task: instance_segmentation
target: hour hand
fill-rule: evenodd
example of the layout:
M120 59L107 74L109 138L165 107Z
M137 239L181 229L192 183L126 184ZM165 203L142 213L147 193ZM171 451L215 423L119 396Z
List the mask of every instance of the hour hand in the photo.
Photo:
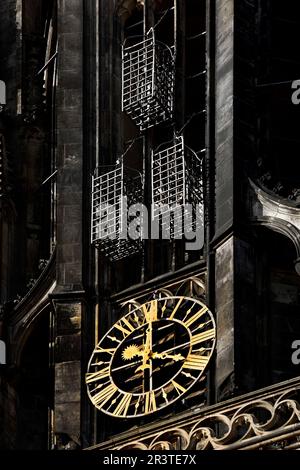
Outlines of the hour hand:
M185 357L180 354L176 354L174 355L166 353L160 353L154 352L152 356L153 359L172 359L176 362L181 361L185 359Z
M135 371L136 372L140 371L144 371L146 369L151 369L151 368L150 364L146 363L144 363L138 367Z

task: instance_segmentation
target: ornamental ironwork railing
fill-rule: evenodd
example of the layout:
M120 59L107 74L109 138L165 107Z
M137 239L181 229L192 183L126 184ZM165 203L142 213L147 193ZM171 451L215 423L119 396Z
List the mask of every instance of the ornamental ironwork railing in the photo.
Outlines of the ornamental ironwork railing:
M99 167L92 178L92 210L91 233L91 242L113 261L118 260L139 252L142 246L141 238L136 239L128 238L128 228L130 221L127 208L131 205L141 202L142 198L142 178L138 171L135 171L124 166L122 160L109 170L103 173Z
M162 230L166 232L170 231L170 238L175 239L181 239L183 235L187 235L199 228L199 226L203 227L203 176L202 159L193 151L188 147L184 145L184 140L182 136L177 136L172 143L163 144L152 152L152 216L153 220L160 220Z
M174 54L171 48L155 39L154 29L150 29L147 35L141 41L141 37L137 37L127 38L122 47L122 111L126 112L140 129L144 130L172 118L173 114L173 100L175 68Z
M160 419L155 423L114 436L113 440L89 448L89 450L103 449L118 450L127 450L132 449L160 451L177 450L263 450L300 449L300 379L296 378L273 386L208 407L195 407L189 411L164 420Z

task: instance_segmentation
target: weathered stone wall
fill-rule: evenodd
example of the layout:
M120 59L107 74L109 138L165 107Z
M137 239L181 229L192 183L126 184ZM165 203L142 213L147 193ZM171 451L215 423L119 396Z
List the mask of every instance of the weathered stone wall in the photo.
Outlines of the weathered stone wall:
M215 387L216 399L220 400L224 395L232 393L234 377L234 249L235 240L233 236L226 240L227 233L232 229L234 217L234 183L233 179L234 157L234 95L234 0L216 0L216 19L215 94L216 103L215 108L215 218L215 239L226 238L215 251L215 276L214 280L216 317L217 321L217 351L215 377Z
M1 424L0 431L0 449L13 449L16 447L17 433L17 394L14 386L11 385L6 381L6 377L1 376L0 381L0 420Z
M234 91L234 0L217 0L216 13L216 119L215 136L216 144L216 236L220 236L232 226L233 220L233 194L234 190L233 185L233 151L234 111L234 99L233 95Z
M58 75L57 104L57 136L58 166L57 191L58 195L57 232L57 277L58 289L64 290L82 289L82 230L81 224L82 208L82 83L83 73L82 69L83 55L82 30L83 26L83 6L81 0L63 0L59 2L58 19L58 36L59 52Z
M14 121L18 111L18 90L21 85L21 60L19 11L20 3L15 0L2 0L0 4L0 79L6 83L6 107L5 114L0 114L0 130L3 140L3 158L7 168L7 158L18 154L18 140L16 136ZM14 243L13 232L15 220L15 213L6 193L0 201L0 304L5 303L16 289L12 284L13 274L13 255ZM15 388L6 373L7 366L1 366L0 381L0 448L13 448L16 442L17 430L17 398ZM1 338L6 338L5 326L1 330Z
M79 445L81 436L81 419L80 415L81 411L81 323L82 311L80 303L69 302L56 304L56 323L55 356L55 391L54 414L55 418L54 429L56 436L56 444L59 448L68 445Z
M249 222L246 218L248 200L247 195L248 182L247 176L243 171L240 141L245 135L245 128L252 128L244 124L253 117L250 112L251 83L252 63L246 55L254 52L251 48L251 34L254 34L255 9L251 2L237 2L233 0L217 0L216 9L216 63L215 155L215 231L213 243L217 243L215 254L215 277L214 282L217 325L217 349L215 379L215 395L218 402L228 397L255 388L255 380L250 358L255 348L255 298L248 293L255 290L255 260L251 258L254 252L249 229L245 228ZM248 109L245 104L249 104Z
M82 303L76 297L76 292L82 292L82 246L83 230L82 226L83 146L82 94L83 80L83 2L79 0L63 0L58 3L58 45L59 49L58 70L57 107L57 165L58 169L57 186L57 286L54 294L55 316L55 380L54 421L55 445L59 448L73 448L80 444L81 432L81 342ZM67 302L62 299L67 295Z
M14 116L17 112L18 96L18 91L21 87L21 60L22 56L21 43L21 0L2 0L0 4L0 16L1 20L0 29L0 79L6 83L7 91L7 106L10 113Z
M14 244L15 240L14 235L14 226L16 214L11 203L12 192L10 188L13 182L14 175L12 174L14 163L20 153L19 137L16 128L16 120L19 109L18 104L18 98L21 85L21 61L22 57L21 53L20 30L20 3L15 0L3 0L0 5L0 80L4 80L6 87L6 107L4 112L0 114L0 130L2 142L2 155L4 170L2 177L4 184L4 194L1 198L0 217L0 237L3 253L0 259L0 277L1 281L0 290L0 303L8 300L11 295L15 292L16 286L12 285L15 280L13 261Z
M233 389L234 373L234 356L235 352L234 343L234 278L235 274L234 265L234 247L235 241L233 236L216 250L216 268L215 275L216 297L216 309L217 339L216 370L215 385L217 392L217 400L223 399L224 395L232 393Z

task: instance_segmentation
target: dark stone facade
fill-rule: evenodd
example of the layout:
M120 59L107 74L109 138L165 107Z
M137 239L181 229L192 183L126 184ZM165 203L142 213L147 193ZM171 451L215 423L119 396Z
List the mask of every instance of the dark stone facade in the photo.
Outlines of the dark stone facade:
M146 433L161 420L175 422L177 414L183 418L204 404L199 400L190 410L184 401L157 417L132 422L116 420L97 412L88 400L84 380L90 354L98 340L121 315L126 302L142 298L198 275L206 280L206 301L215 316L217 327L217 347L207 378L209 392L206 404L213 406L226 400L295 377L299 371L291 362L290 346L300 331L298 316L300 282L293 263L300 256L300 214L296 200L263 185L268 176L259 174L265 161L269 161L277 123L272 121L272 92L262 98L255 85L267 75L275 80L270 50L266 55L262 38L272 41L278 15L277 3L254 0L217 0L199 5L199 0L178 1L176 93L175 128L179 129L186 123L185 138L201 153L205 148L205 250L190 254L179 244L145 242L143 253L113 264L90 244L91 194L91 175L96 167L113 164L134 140L134 145L126 156L128 165L145 174L145 201L150 202L150 150L174 134L172 124L146 131L142 136L121 110L121 46L123 39L134 33L141 35L161 18L171 1L64 0L48 2L41 0L0 0L0 77L7 85L7 106L0 116L0 135L3 139L6 183L4 196L0 198L0 338L7 343L7 364L0 367L0 449L77 449L96 445L122 432L122 445L138 426ZM168 42L174 25L167 16L157 28L159 38ZM188 81L208 65L206 84ZM293 175L286 175L287 187L297 185ZM292 135L293 147L297 151L297 135ZM194 36L206 41L192 45ZM264 28L266 18L274 23ZM269 60L267 73L262 62ZM282 14L284 24L291 21ZM207 113L199 117L205 105Z

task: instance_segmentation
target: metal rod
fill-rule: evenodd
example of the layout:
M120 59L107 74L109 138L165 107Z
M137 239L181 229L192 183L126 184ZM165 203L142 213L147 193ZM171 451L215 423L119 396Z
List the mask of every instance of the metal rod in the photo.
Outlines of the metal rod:
M56 176L56 175L58 171L57 168L53 173L42 182L42 186L43 185L45 184L55 176Z
M175 134L180 135L185 128L196 115L198 115L203 114L207 112L206 109L204 109L198 112L193 113L188 119L183 126L183 127Z
M201 153L205 153L207 150L207 148L205 148L198 151L193 152L197 154L197 155Z
M267 439L269 440L264 440L262 444L261 442L256 444L245 448L245 450L255 450L261 448L263 443L264 446L275 444L281 441L286 441L287 439L300 436L300 432L295 431L297 432L293 432L286 434L284 434L284 433L273 438ZM300 447L300 442L298 442L296 447ZM285 449L285 446L283 446L283 449Z
M161 22L169 12L175 9L174 5L173 7L171 7L163 12L162 11L162 15L161 17L153 27L154 30Z
M187 80L196 78L200 76L202 76L206 74L207 74L207 70L205 68L205 70L200 72L193 75L187 76L186 78Z
M136 138L132 139L131 143L128 146L124 153L122 154L121 158L123 158L129 151L138 140L142 138L142 136L137 136Z
M284 447L284 450L299 449L300 447L300 440L296 443L294 443Z
M208 32L204 31L200 33L186 38L187 40L188 41L196 39L200 37L202 37L206 35L207 33Z
M278 82L274 82L259 84L256 85L257 88L262 87L278 86L281 85L285 84L289 84L293 83L296 79L295 80L291 80Z
M41 69L37 72L37 76L43 72L50 64L57 56L58 55L58 51L56 51L53 55Z
M125 140L125 145L130 145L132 143L137 141L138 140L143 138L143 135L139 136L138 136L132 139L130 139L126 141Z
M132 29L137 26L141 24L143 24L144 21L142 19L141 21L134 23L134 24L127 27L126 26L126 30Z
M244 448L248 450L252 450L261 446L285 440L290 437L292 437L300 434L300 423L295 423L297 424L290 425L285 428L280 428L273 431L267 432L265 436L257 436L247 439L247 440L234 443L225 447L224 450L236 450Z

